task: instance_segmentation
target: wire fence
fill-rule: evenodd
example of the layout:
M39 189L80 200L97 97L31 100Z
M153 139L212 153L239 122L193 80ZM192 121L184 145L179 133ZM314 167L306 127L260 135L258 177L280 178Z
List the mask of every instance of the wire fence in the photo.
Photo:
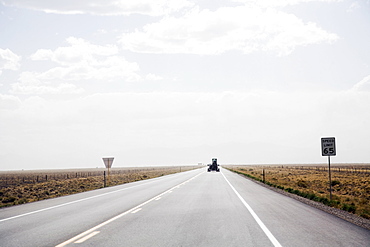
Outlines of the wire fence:
M108 174L106 169L97 169L96 171L92 170L70 171L42 171L38 172L36 171L14 172L15 173L10 172L0 173L0 188L5 188L11 186L21 185L26 184L31 184L42 183L50 181L57 181L73 179L95 177L102 177ZM154 172L162 172L167 174L169 173L173 173L185 171L193 169L198 167L190 166L175 166L173 167L168 167L128 168L118 169L120 168L112 169L109 171L110 176L129 176L133 174L140 173L144 174Z
M369 166L359 167L347 166L349 167L343 166L331 166L330 168L331 172L346 173L353 173L370 174L370 168ZM325 172L329 170L329 167L327 166L287 166L287 168L289 168L301 170L308 170L325 171Z
M315 166L313 165L306 166L288 165L226 165L231 168L236 167L242 167L245 169L258 169L262 170L265 169L271 171L269 172L275 171L282 170L305 170L323 172L328 172L329 167L324 165ZM370 165L345 166L341 165L341 166L332 165L330 168L331 172L344 173L370 174Z

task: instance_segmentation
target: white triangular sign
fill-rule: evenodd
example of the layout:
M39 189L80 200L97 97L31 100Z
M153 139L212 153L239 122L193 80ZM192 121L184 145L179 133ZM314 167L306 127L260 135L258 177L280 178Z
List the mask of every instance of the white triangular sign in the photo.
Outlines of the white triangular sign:
M106 167L107 168L111 168L112 166L112 165L114 158L113 157L111 158L103 158L104 163Z

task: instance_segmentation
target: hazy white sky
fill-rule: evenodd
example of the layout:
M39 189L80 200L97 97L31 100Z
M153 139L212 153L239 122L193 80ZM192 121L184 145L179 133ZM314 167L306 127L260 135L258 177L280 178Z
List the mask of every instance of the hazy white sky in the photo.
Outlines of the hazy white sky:
M221 164L248 164L327 163L327 158L321 156L320 137L336 136L337 156L332 158L333 163L370 163L370 0L175 0L113 0L50 1L0 0L0 170L17 169L103 167L102 157L115 156L114 166L169 165L208 163L216 156Z

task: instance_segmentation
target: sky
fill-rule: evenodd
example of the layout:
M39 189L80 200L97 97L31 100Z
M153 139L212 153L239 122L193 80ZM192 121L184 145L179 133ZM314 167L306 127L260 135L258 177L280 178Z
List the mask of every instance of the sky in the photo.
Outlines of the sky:
M113 167L208 164L215 157L220 164L296 164L327 163L327 157L321 156L321 137L336 137L336 156L331 157L331 163L370 163L370 0L175 0L114 0L48 1L0 0L0 170L105 167L101 157L115 157Z

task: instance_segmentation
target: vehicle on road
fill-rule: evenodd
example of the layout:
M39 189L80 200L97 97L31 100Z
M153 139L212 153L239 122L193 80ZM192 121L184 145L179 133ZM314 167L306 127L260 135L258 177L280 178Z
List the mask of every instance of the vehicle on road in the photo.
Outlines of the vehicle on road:
M212 164L208 164L208 170L206 171L210 172L213 171L219 172L220 170L219 165L217 163L217 158L213 158L212 160Z

